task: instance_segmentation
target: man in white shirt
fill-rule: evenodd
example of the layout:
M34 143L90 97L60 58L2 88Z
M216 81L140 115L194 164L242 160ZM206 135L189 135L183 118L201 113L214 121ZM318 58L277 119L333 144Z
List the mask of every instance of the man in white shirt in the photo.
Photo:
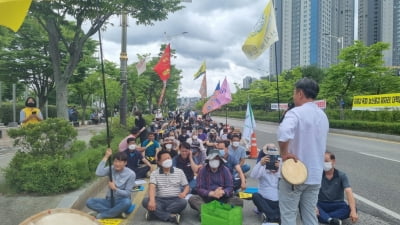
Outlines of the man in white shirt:
M278 139L282 160L284 161L290 158L301 161L306 165L308 176L304 184L298 185L292 185L282 178L279 182L279 203L282 225L296 225L297 210L300 206L301 217L303 224L312 225L318 225L318 221L315 212L315 207L317 203L318 195L321 184L321 175L323 171L324 159L324 155L326 148L326 143L329 127L329 123L327 117L323 111L313 102L317 97L319 90L318 84L313 80L309 78L303 78L295 84L293 96L295 107L287 112L284 119L280 125L278 131Z

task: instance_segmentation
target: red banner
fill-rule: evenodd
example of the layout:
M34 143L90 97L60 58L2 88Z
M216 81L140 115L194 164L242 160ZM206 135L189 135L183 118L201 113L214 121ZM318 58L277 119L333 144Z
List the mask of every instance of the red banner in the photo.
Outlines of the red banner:
M168 44L162 56L161 57L159 62L155 65L153 69L159 76L162 81L165 81L169 79L170 75L170 44Z

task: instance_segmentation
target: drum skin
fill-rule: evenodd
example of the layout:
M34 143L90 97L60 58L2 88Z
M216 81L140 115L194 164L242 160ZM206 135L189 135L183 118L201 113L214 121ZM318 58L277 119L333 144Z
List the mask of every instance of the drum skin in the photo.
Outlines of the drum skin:
M298 159L296 163L293 159L288 159L283 162L281 170L282 177L289 183L293 185L297 185L302 184L306 181L307 177L307 169L305 165L299 160Z

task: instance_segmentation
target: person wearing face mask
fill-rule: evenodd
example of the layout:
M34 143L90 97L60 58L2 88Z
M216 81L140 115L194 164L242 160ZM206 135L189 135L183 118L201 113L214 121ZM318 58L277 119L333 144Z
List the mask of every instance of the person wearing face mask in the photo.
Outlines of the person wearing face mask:
M230 145L229 141L225 140L218 140L217 143L216 147L219 151L221 156L226 162L225 161L225 166L229 169L233 177L234 191L236 191L240 189L244 190L246 187L246 179L240 165L238 160L230 155L229 153L228 146Z
M239 161L239 163L244 174L250 170L250 166L247 164L245 164L246 153L246 149L242 146L240 144L240 137L237 135L233 135L231 145L228 147L229 155Z
M36 100L32 97L28 97L25 102L25 106L27 106L21 110L20 113L20 122L22 127L26 126L29 124L34 124L38 123L43 120L43 116L39 108L36 107Z
M145 214L146 221L147 220L157 219L163 221L171 222L179 224L181 218L180 213L186 208L187 202L185 198L189 191L188 182L184 173L181 169L173 167L172 164L173 164L170 153L167 151L163 150L157 153L157 162L160 168L152 172L150 176L148 195L148 197L144 198L142 202L143 207L148 210Z
M233 184L233 180L232 175L228 168L224 165L225 161L220 155L219 150L213 149L207 157L208 163L201 168L197 177L197 184L196 189L197 195L191 196L189 200L189 204L191 208L197 211L201 214L201 205L215 200L226 203L234 205L243 207L243 200L236 196L234 196Z
M196 162L193 157L193 153L191 149L191 146L186 142L181 142L179 148L180 152L177 156L173 157L173 166L183 170L189 183L190 191L190 193L195 193L194 188L195 190L196 184L196 176L199 170L202 166L204 164L200 163L196 163Z
M189 138L185 141L187 142L191 145L198 145L200 149L200 151L205 152L206 152L206 150L203 144L203 141L202 140L198 138L198 134L197 131L193 131L191 138Z
M137 148L139 148L136 144L135 138L128 138L127 140L128 148L124 151L127 155L128 156L127 165L125 165L136 173L136 179L145 178L148 171L152 171L152 167L149 161L145 158L143 156L142 152L138 151ZM145 165L141 166L140 165L141 161Z
M324 170L322 176L322 181L321 186L318 197L317 208L317 213L318 219L321 223L337 225L341 225L343 219L349 218L354 223L358 221L358 216L354 196L348 180L347 175L343 172L338 170L334 167L336 163L335 155L328 151L325 154ZM344 200L344 193L346 193L347 199L347 204Z
M177 146L175 146L175 144L173 140L169 138L165 138L164 141L164 143L162 145L162 150L164 150L170 152L172 158L174 158L177 154L178 156Z

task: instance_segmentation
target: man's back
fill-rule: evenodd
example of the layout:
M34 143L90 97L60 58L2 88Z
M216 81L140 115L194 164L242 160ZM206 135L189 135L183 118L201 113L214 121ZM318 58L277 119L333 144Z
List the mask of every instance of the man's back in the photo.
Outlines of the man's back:
M323 162L326 145L327 136L329 129L329 123L325 113L312 102L309 102L294 108L286 113L285 117L280 126L278 140L281 141L291 140L289 144L289 152L297 156L306 166L308 170L308 177L305 184L320 184L321 176L323 169Z

